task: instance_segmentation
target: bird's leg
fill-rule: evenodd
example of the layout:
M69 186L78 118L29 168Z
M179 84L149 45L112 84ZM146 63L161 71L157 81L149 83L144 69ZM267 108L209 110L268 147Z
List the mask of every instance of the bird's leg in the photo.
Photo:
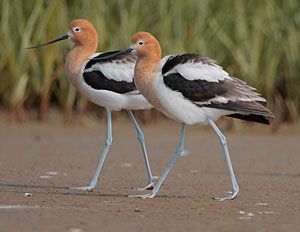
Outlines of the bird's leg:
M139 141L141 146L144 159L146 167L147 175L147 182L146 186L142 188L139 188L137 189L142 191L145 190L149 190L153 189L153 185L154 185L153 181L154 177L153 178L152 174L148 158L146 149L144 136L142 131L139 126L131 110L128 110L128 113L133 124L137 132L138 138Z
M230 175L232 185L232 189L233 189L229 194L228 196L220 198L213 198L220 201L221 201L234 199L237 195L239 191L239 187L235 176L231 161L230 154L228 150L226 139L226 138L219 129L216 125L212 119L208 118L208 121L218 136L222 145L224 152L225 158L227 163L227 167Z
M95 188L97 184L98 179L100 174L105 160L109 150L112 143L112 126L111 111L107 109L107 136L105 142L104 148L98 164L95 174L90 184L91 185L75 188L73 189L87 190L91 190Z
M185 128L185 124L183 123L181 127L180 136L180 140L176 150L173 156L165 168L157 183L154 187L151 193L143 195L135 195L131 197L139 197L144 199L147 198L151 198L155 197L164 181L172 167L173 167L176 161L184 150L184 138Z

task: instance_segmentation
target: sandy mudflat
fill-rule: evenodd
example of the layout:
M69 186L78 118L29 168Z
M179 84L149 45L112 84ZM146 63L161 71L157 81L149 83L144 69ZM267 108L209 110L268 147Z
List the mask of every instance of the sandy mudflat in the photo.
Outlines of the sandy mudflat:
M235 200L226 202L213 201L211 196L221 196L231 188L224 158L216 136L212 131L201 127L188 128L186 136L188 155L180 158L156 198L144 200L126 197L129 195L139 193L133 188L145 185L145 169L135 132L128 120L116 119L114 125L114 141L97 188L91 193L67 188L87 184L94 173L105 135L105 128L102 124L92 128L51 123L44 125L30 123L20 126L13 126L2 123L0 127L0 231L67 231L71 232L100 231L244 231L300 231L300 133L281 133L273 135L263 128L257 132L226 132L228 142L240 187L240 193ZM143 127L147 141L148 151L154 175L160 174L175 148L178 138L178 124L163 120L155 124L150 124Z

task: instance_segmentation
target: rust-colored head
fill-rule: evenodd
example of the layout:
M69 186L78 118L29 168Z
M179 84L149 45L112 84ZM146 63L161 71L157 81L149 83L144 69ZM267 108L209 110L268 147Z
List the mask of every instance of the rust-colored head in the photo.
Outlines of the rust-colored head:
M159 61L161 58L161 49L159 41L151 34L147 32L136 32L132 37L132 43L133 43L131 47L136 54L140 58L144 58L155 59Z
M98 44L98 35L96 30L92 23L87 20L83 19L76 19L72 21L71 21L68 26L69 30L67 34L69 35L71 40L77 45L82 46L89 47L93 50L96 51Z
M85 50L91 52L89 53L93 53L96 51L98 44L98 35L96 30L92 23L87 20L83 19L76 19L72 21L71 21L68 26L69 30L65 35L54 40L35 46L29 47L30 49L33 48L37 48L51 44L60 41L68 39L72 40L75 44L75 48L77 46L82 46Z

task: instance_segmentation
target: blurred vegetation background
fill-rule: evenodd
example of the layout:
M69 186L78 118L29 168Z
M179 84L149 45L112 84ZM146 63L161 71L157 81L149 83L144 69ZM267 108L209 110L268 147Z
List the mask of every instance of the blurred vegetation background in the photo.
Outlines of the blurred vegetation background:
M27 50L23 48L53 39L66 33L68 22L76 18L85 18L91 20L99 32L99 51L104 51L128 48L132 34L140 30L148 31L157 36L161 43L163 50L163 55L186 52L197 52L216 60L232 75L244 80L256 88L268 101L268 105L275 113L277 123L286 122L299 123L300 92L300 0L251 0L247 1L237 0L216 1L211 0L59 0L0 0L0 108L10 113L10 118L14 120L25 120L28 111L33 110L38 111L38 117L41 121L47 118L49 106L61 109L67 118L74 113L83 113L95 107L73 89L65 77L64 70L64 57L71 46L71 42L63 42L36 50ZM151 110L150 115L156 113Z

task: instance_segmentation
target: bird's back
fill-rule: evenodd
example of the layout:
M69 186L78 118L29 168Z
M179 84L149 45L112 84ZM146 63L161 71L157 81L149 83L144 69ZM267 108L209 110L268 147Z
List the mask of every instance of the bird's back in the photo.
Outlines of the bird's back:
M150 108L150 105L139 92L136 88L134 82L134 68L136 60L136 56L132 54L120 55L115 55L120 51L112 51L108 52L94 54L85 64L81 74L82 82L81 91L88 99L97 104L112 110L131 109L143 109Z
M164 58L161 63L161 71L163 78L163 84L169 89L181 93L184 99L191 102L200 108L210 108L225 111L225 115L245 120L268 124L270 118L275 116L263 105L266 100L253 90L256 90L249 86L243 81L236 78L232 77L211 59L195 54L183 54L181 55L172 55Z

